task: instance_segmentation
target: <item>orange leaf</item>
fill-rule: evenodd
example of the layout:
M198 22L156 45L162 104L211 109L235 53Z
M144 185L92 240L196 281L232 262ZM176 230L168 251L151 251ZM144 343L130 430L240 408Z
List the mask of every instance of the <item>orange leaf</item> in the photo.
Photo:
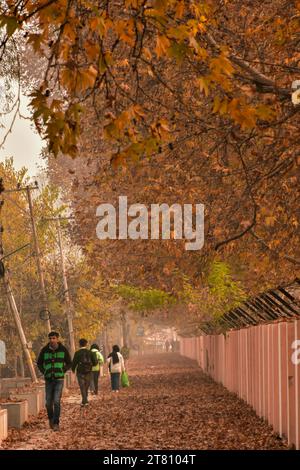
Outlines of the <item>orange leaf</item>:
M182 0L178 2L176 7L176 11L175 18L179 18L178 19L182 18L182 17L184 13L185 6L184 4L184 0Z
M163 35L157 37L156 48L155 46L155 51L158 57L160 57L166 54L167 51L171 44L169 39L165 36L161 36Z

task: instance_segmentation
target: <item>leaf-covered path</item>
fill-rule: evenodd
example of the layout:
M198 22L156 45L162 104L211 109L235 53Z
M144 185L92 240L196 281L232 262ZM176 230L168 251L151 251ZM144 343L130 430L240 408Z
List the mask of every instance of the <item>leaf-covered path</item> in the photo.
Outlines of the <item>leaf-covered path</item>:
M11 429L8 439L2 443L2 449L194 449L288 449L287 443L272 434L272 429L259 418L250 407L202 373L195 362L171 353L135 357L127 364L132 386L122 390L117 395L110 392L108 375L102 378L100 395L93 399L83 413L79 405L80 398L77 386L66 394L63 400L61 426L60 433L49 430L45 412L41 412L38 418L32 420L20 431Z

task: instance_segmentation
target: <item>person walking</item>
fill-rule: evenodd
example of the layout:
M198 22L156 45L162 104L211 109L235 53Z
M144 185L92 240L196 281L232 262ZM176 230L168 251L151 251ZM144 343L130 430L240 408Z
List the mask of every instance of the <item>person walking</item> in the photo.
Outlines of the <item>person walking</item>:
M103 355L101 353L98 345L96 344L92 344L90 349L97 359L97 363L96 365L92 367L91 379L90 388L91 392L95 394L96 396L98 393L98 385L99 381L100 367L103 365L104 361Z
M120 352L120 349L118 345L114 345L112 349L112 351L109 355L107 359L108 367L110 372L111 378L111 387L113 392L119 392L120 386L120 379L121 373L125 371L125 366L123 357Z
M55 431L59 431L59 425L61 409L61 398L63 389L65 372L71 368L72 361L69 353L67 349L59 340L59 333L53 331L48 334L49 341L48 344L41 349L37 361L37 365L41 373L44 374L45 382L46 407L50 428Z
M88 390L90 385L92 373L92 367L97 365L97 360L94 354L87 347L88 341L83 338L79 340L79 350L76 351L72 362L72 370L74 374L76 372L77 379L80 389L82 400L81 406L85 406L88 405Z

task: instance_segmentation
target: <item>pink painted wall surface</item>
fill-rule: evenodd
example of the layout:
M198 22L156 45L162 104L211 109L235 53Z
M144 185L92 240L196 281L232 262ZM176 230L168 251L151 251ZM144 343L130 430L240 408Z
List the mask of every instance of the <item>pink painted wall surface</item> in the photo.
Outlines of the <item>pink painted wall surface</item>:
M274 431L288 438L289 443L295 445L296 449L300 450L300 320L292 320L256 326L228 332L224 335L207 335L191 338L180 338L180 353L185 356L196 360L202 370L251 405L259 416L263 417L273 427Z

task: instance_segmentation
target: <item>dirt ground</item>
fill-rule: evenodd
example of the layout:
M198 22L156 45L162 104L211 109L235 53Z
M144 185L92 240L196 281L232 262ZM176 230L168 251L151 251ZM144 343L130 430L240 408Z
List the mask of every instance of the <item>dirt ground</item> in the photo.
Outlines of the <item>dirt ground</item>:
M48 422L45 411L25 425L22 430L13 429L9 431L8 439L2 442L1 449L135 449L242 449L288 449L287 443L272 433L272 429L256 415L252 408L202 373L196 362L172 353L158 354L135 357L129 360L127 368L131 384L129 388L123 389L117 394L110 391L109 375L100 378L100 395L91 398L90 404L83 411L80 407L80 394L77 386L67 392L63 398L60 431L56 432L49 429Z

